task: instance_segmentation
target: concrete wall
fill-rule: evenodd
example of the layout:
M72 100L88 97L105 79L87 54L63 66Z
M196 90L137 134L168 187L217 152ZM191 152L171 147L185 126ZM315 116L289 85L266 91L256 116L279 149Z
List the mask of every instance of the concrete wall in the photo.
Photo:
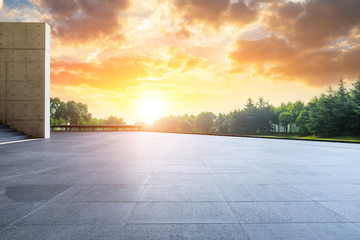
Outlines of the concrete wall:
M50 137L50 26L45 23L8 23L0 22L0 122L33 137L37 137L46 138Z

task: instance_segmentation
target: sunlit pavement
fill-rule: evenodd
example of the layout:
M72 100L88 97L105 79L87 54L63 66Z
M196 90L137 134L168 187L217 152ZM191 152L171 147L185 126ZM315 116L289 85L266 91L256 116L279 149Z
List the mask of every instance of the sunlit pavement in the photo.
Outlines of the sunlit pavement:
M41 140L0 146L0 239L35 239L193 239L360 239L360 144L350 144L260 139L159 133L119 132L115 133L53 133L51 140Z

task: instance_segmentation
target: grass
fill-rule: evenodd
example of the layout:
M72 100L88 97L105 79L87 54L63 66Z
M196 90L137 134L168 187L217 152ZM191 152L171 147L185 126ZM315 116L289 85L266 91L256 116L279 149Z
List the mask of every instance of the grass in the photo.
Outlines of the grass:
M274 138L294 139L314 140L332 141L347 142L359 142L360 144L360 137L353 136L349 136L331 137L327 137L307 136L303 136L293 133L286 133L288 134L282 133L276 133L278 134L266 135L251 135L255 137Z

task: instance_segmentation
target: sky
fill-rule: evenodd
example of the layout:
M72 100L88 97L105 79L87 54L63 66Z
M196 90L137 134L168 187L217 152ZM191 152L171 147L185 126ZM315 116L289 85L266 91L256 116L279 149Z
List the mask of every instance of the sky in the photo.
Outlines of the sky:
M313 97L322 93L330 86L336 87L341 78L349 85L360 76L360 0L354 0L146 0L0 0L0 21L27 22L41 21L50 24L52 31L51 58L51 97L58 97L64 101L73 100L87 104L93 116L102 118L112 115L123 117L128 124L140 121L150 123L159 118L168 115L197 114L203 111L211 111L215 113L226 113L243 107L248 98L257 99L261 96L275 106L283 102L300 100L307 102Z

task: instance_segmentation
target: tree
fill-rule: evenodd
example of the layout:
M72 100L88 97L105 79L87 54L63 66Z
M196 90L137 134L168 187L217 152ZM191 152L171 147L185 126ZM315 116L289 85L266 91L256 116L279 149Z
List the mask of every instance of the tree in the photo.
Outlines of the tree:
M164 117L155 121L153 124L152 129L156 131L173 132L177 132L178 118L174 116L167 116L169 117Z
M301 111L295 122L298 128L298 133L302 134L303 135L309 135L310 133L309 127L308 125L310 121L310 117L309 112L305 109Z
M289 101L288 110L294 117L296 119L299 115L302 110L304 110L304 103L301 101L299 100L294 103L290 103Z
M67 110L68 110L66 115L71 125L77 125L81 124L82 118L81 113L75 101L68 101L67 104Z
M183 118L179 117L181 118L178 121L177 127L177 131L182 132L191 132L193 128L193 127L190 121L187 120L189 119Z
M119 125L125 125L126 123L123 118L119 118L115 116L109 116L108 118L104 120L103 124L106 125L114 126Z
M80 102L79 102L76 104L80 112L82 121L81 120L81 124L85 124L89 123L92 117L92 114L88 112L88 107L87 105Z
M355 135L360 135L360 78L353 84L353 88L350 92L349 99L350 105L349 103L350 109L350 116L351 116L349 120L350 130L351 128L350 134Z
M281 114L280 112L279 119L279 123L280 125L285 127L286 131L287 134L288 130L288 125L294 122L294 118L293 115L289 112L282 112Z
M342 135L345 133L349 132L350 128L349 123L350 125L351 113L351 107L349 93L345 87L344 84L343 80L340 80L339 84L339 88L337 92L336 91L335 102L335 106L334 106L336 114L334 116L335 127L334 131L334 135Z
M67 124L67 107L66 103L62 102L59 98L51 98L50 101L50 124L53 125L63 125Z
M195 131L196 131L204 133L210 133L214 124L214 120L216 119L216 115L211 112L201 112L203 113L198 114L195 119L194 124Z

